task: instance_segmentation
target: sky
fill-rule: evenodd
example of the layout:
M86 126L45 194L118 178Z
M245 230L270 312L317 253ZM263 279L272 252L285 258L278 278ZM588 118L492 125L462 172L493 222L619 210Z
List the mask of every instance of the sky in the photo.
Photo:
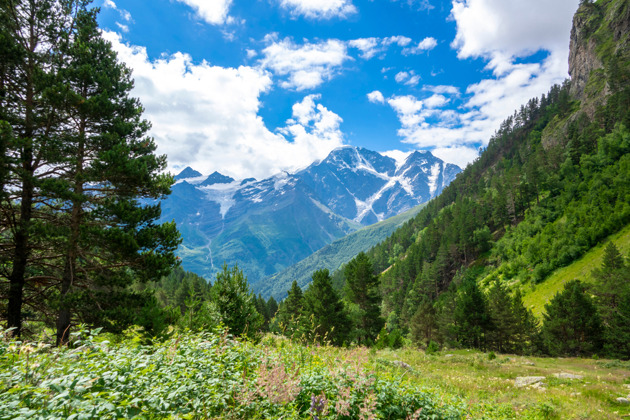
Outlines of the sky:
M100 7L99 22L104 37L111 42L120 60L132 69L135 85L131 94L141 100L160 154L167 154L169 169L176 173L187 165L207 175L215 171L240 179L251 177L261 179L283 171L293 171L325 157L331 150L344 145L363 147L400 159L413 150L430 150L435 155L462 168L475 159L504 119L532 97L538 97L568 77L568 55L571 21L580 0L126 0L95 0L93 6Z

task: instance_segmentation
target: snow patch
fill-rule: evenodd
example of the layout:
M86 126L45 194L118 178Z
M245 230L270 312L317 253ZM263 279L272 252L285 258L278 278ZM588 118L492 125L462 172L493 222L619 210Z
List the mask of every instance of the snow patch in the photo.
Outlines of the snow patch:
M210 201L217 202L220 206L220 212L223 219L225 216L229 210L236 202L234 198L235 193L240 189L240 185L239 181L235 181L227 184L216 184L198 187L202 191L206 193L206 198Z
M441 171L441 164L439 163L434 163L436 164L432 165L430 174L428 177L428 182L429 190L432 197L437 188L437 180Z

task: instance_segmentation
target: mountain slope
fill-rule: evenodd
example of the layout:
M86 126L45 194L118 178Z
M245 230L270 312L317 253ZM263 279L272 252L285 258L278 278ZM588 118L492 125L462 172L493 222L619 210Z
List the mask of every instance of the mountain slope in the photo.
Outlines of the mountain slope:
M384 314L392 325L410 329L413 322L437 322L426 328L441 340L458 342L454 330L435 331L436 325L454 325L453 305L457 300L459 286L475 281L487 289L496 279L512 289L520 288L525 290L544 283L554 271L571 264L611 235L625 228L630 222L630 120L630 2L626 0L601 0L596 3L583 2L576 14L571 39L571 81L561 86L553 86L547 95L530 100L503 123L482 155L409 222L369 253L380 276Z
M428 152L411 153L403 163L363 148L344 147L332 151L327 158L293 174L284 172L260 181L251 178L239 181L216 172L205 178L188 167L175 177L179 180L172 188L172 194L163 203L162 220L175 220L183 238L179 251L185 269L212 279L224 263L231 265L238 264L256 288L258 282L305 258L326 245L358 229L408 210L438 194L461 171L457 166L445 163Z
M297 281L299 286L304 289L311 281L311 277L317 269L327 269L331 272L347 262L360 252L366 251L388 237L394 231L419 212L424 205L420 205L412 209L370 226L364 227L329 244L297 263L268 278L261 282L254 291L264 296L272 296L278 300L283 299L290 288L292 281Z

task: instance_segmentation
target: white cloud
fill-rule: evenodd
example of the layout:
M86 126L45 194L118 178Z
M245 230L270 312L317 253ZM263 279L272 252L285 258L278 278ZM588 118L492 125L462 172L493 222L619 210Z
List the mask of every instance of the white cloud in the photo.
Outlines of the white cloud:
M403 49L402 52L403 55L413 55L420 54L426 51L429 51L433 49L437 46L437 40L432 37L427 37L418 43L415 47L411 47Z
M348 0L280 0L280 5L284 8L291 11L294 16L303 16L309 18L319 19L344 18L357 12L356 7Z
M440 148L436 148L430 151L433 155L447 162L456 164L462 169L466 167L468 163L470 163L479 156L479 150L473 147L459 146L453 146L455 147Z
M443 94L458 95L459 93L459 88L455 87L456 86L444 85L433 86L429 85L425 85L424 87L423 85L423 90L432 92L438 94Z
M423 148L434 148L434 154L446 160L463 166L477 157L477 146L486 144L499 126L501 122L528 100L548 91L553 84L562 82L567 76L568 47L572 14L576 10L579 0L531 0L526 2L518 0L454 0L451 15L457 26L456 36L451 46L456 49L459 59L480 58L486 60L488 69L492 70L491 76L467 87L462 94L455 86L424 86L423 90L433 95L423 99L407 96L404 101L399 97L393 97L387 101L396 113L401 123L398 133L404 142ZM549 52L545 58L536 62L523 64L518 62L519 58L527 57L540 50ZM429 47L433 42L427 41L424 46ZM460 99L458 104L452 103L455 98Z
M407 158L412 152L405 152L398 150L391 150L389 151L381 152L382 155L387 156L396 160L398 166L402 166L406 160Z
M396 82L410 86L415 86L419 83L420 79L421 79L419 75L416 75L414 71L412 70L408 72L406 71L402 71L396 74L395 77Z
M292 119L287 120L286 127L277 130L282 134L292 137L296 148L307 149L307 156L319 156L324 157L333 149L343 145L343 134L340 129L340 125L342 121L341 117L329 110L324 106L315 102L320 99L320 95L308 95L300 102L293 105L292 110ZM311 164L313 159L310 160L302 159L300 163L295 166L299 167Z
M348 46L359 49L361 52L361 58L368 59L386 51L390 46L395 45L402 47L407 47L402 49L402 53L405 55L416 54L432 49L437 45L437 41L433 38L426 38L418 43L418 45L413 47L408 47L412 40L413 39L400 35L381 38L374 37L354 39L354 40L348 41ZM383 54L380 58L384 58Z
M457 25L457 33L452 45L457 49L460 58L487 56L491 58L496 51L511 56L520 56L527 55L540 49L551 51L568 51L569 35L573 15L578 5L578 0L531 0L527 1L515 0L454 0L451 14Z
M385 103L385 99L383 95L380 91L376 90L367 94L368 100L373 103Z
M344 61L349 60L345 43L338 40L329 40L314 44L306 43L300 47L287 38L277 42L272 36L267 38L272 43L262 51L264 58L260 60L261 66L272 70L276 75L289 77L280 83L282 87L288 89L294 89L298 91L315 88L331 78L338 72Z
M125 33L129 32L129 26L127 25L121 24L120 22L116 22L116 24L120 29L121 31Z
M412 42L412 39L404 36L393 36L389 37L383 38L382 42L384 46L388 46L394 44L395 44L401 47L404 47L408 45Z
M405 96L394 96L386 101L395 110L404 129L414 127L422 122L425 118L420 114L423 107L422 101L416 100L418 99L410 95Z
M275 133L268 130L258 112L260 108L260 96L272 87L271 74L263 69L244 66L229 68L214 66L207 62L194 63L191 56L179 52L156 60L149 59L145 48L123 44L120 35L112 32L103 32L103 36L111 42L120 59L132 69L135 85L132 94L140 99L145 109L144 117L152 122L151 135L156 139L159 153L168 155L169 167L176 170L188 165L204 173L210 173L215 170L237 178L253 176L260 179L283 170L293 170L307 165L317 159L323 159L334 148L343 144L343 138L340 129L341 118L317 102L318 96L309 96L295 106L293 119L287 123L287 127Z
M370 59L382 50L380 47L380 42L379 38L372 37L368 38L363 38L349 41L348 44L351 47L358 48L361 52L361 57L365 59Z
M430 97L426 99L423 101L424 105L428 108L438 108L443 106L449 102L449 98L448 100L444 95L435 94Z
M232 2L232 0L176 0L186 4L192 8L200 18L210 24L220 25L233 22L232 18L227 15Z
M118 8L115 2L111 0L104 0L103 5L104 8L108 8L117 11L122 19L127 22L131 22L132 18L131 14L126 10ZM123 32L129 32L129 26L118 22L115 23Z

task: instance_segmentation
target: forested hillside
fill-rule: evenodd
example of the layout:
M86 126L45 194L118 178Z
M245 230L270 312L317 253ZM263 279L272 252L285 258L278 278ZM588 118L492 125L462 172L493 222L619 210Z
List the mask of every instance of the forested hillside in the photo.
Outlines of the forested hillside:
M571 40L570 80L522 106L499 127L483 154L413 219L368 253L380 278L383 313L389 329L400 328L410 331L419 342L431 341L480 347L493 345L500 350L514 349L511 344L500 344L502 331L501 308L491 308L511 293L526 294L531 286L543 282L556 269L567 266L630 222L630 92L629 1L583 2L575 17ZM604 305L604 288L613 286L603 277L593 290L600 305ZM626 271L613 293L618 300L626 292L628 276ZM508 339L522 346L524 338L513 335ZM510 328L524 329L515 322Z

